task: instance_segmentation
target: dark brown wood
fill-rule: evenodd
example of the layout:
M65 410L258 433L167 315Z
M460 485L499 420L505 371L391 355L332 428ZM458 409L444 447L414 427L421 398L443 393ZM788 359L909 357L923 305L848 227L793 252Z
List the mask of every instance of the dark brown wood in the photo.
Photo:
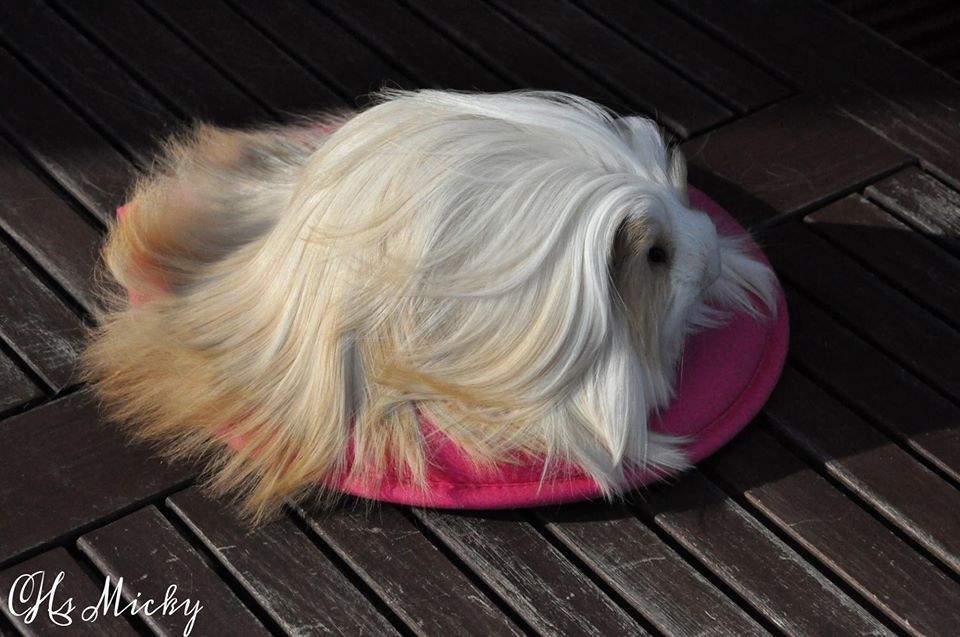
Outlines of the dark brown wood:
M768 633L674 551L626 507L594 503L558 507L546 507L535 512L547 529L661 632L673 635L697 634L708 626L715 634L763 635Z
M900 290L955 325L960 324L960 261L916 233L907 226L879 208L864 200L858 195L851 195L805 217L810 228L862 262Z
M389 505L376 506L359 502L347 502L332 511L310 508L298 511L310 526L401 618L411 630L420 635L455 635L478 634L488 635L521 634L518 628L452 563L396 507ZM462 621L470 616L469 626Z
M0 138L0 226L47 273L78 303L91 313L96 304L93 292L93 279L101 237L96 227L85 219L36 175L24 165L22 155Z
M840 194L857 190L870 181L905 164L910 159L907 155L854 121L841 115L828 103L819 99L800 96L793 97L683 144L682 149L690 164L693 184L707 192L743 222L752 223L808 210ZM836 152L843 147L847 152Z
M407 0L406 4L422 18L430 23L452 40L489 66L496 67L517 88L567 91L593 100L621 113L629 113L637 110L580 68L570 62L498 11L486 3L469 0L448 0L440 7L435 3L424 0Z
M493 0L494 5L546 41L562 54L569 57L645 112L653 115L683 137L693 136L700 131L715 126L731 117L731 111L685 80L679 77L658 61L611 30L580 8L565 2L515 2L503 0ZM656 86L657 90L637 89L636 77L644 77L643 87Z
M501 91L512 88L509 82L485 67L438 34L429 26L397 2L380 2L376 0L320 0L315 4L330 15L341 21L361 39L423 85L447 89Z
M56 0L59 10L70 16L108 50L115 60L132 69L152 87L165 95L168 100L190 116L226 126L240 126L271 121L270 113L262 103L240 90L167 28L136 3L118 3L106 12L97 0L61 2Z
M396 630L363 596L336 567L288 518L284 517L254 529L236 517L226 505L205 497L192 488L168 498L168 504L214 555L240 582L269 615L288 633L307 635L335 632L347 634L396 634Z
M455 512L413 509L415 515L538 632L552 634L636 634L646 632L595 585L572 565L565 557L516 512Z
M345 108L347 102L297 63L254 27L220 0L193 1L189 0L162 0L149 2L148 6L165 20L247 91L257 96L276 115L283 118L312 113L316 111Z
M6 412L25 403L39 399L44 395L43 391L11 360L9 356L0 353L0 413Z
M960 256L960 194L917 168L907 168L866 188L866 195L883 206L893 211L902 219L929 238L935 241L956 256Z
M960 572L960 491L948 484L788 365L764 410L776 432L802 451L806 456L872 506L877 512L914 539L956 572Z
M71 98L71 105L111 135L112 140L142 164L147 165L158 140L173 132L179 125L179 119L154 97L118 64L63 19L48 5L41 0L25 0L15 3L5 3L0 10L0 34L43 75L44 81L55 86ZM63 50L69 50L71 63L64 64ZM50 42L57 42L57 46L50 46Z
M660 526L777 627L788 634L888 634L888 630L749 514L696 471L691 471L671 485L651 489L641 507Z
M704 464L704 470L720 478L808 551L899 625L901 629L912 634L948 634L960 621L960 585L938 570L879 522L771 438L758 422Z
M84 621L83 614L88 606L97 605L103 592L103 584L94 582L78 563L63 548L57 548L31 559L7 568L0 573L0 609L23 635L42 637L59 637L63 635L120 636L134 636L138 633L124 618L111 612L104 613L102 609L94 616L91 612L88 616L91 621ZM41 576L43 592L48 592L56 588L55 594L50 600L41 602L39 611L29 623L30 615L26 614L41 593ZM20 593L24 593L27 604L17 603L12 609L7 604L11 589L15 590L18 602ZM32 591L27 587L27 577L17 582L24 575L30 576L36 587ZM63 576L59 583L55 581L62 571ZM72 600L72 611L69 605L68 600ZM54 620L48 608L52 608Z
M304 0L292 0L282 3L264 3L257 0L230 0L231 6L270 34L271 38L299 61L305 63L315 73L326 79L342 93L360 104L367 102L366 95L386 87L413 88L418 83L367 47L345 28L322 12L316 10Z
M17 522L0 524L0 563L6 563L22 553L62 539L121 511L132 509L185 482L191 473L187 465L172 466L156 458L143 446L132 443L113 426L102 421L93 403L83 391L3 421L0 425L0 509Z
M156 634L177 637L189 630L197 634L269 635L268 631L240 601L201 556L153 506L148 506L79 538L77 545L103 573L117 586L122 579L125 599L155 600L163 602L171 585L176 585L173 594L181 604L186 603L187 607L182 610L138 615ZM197 603L202 607L194 613Z
M742 113L753 110L786 97L793 92L790 88L759 67L731 50L664 7L653 2L640 3L629 0L607 0L602 3L578 0L578 5L604 21L607 26L720 98L725 103Z
M52 291L39 281L21 260L5 245L0 244L0 271L3 275L0 279L0 335L50 388L57 391L76 381L75 366L81 347L83 328L79 318Z
M763 241L772 262L782 276L855 327L860 334L926 380L956 398L960 398L960 332L925 311L902 294L886 285L877 277L799 223L783 225L764 234Z
M960 409L854 333L840 324L805 296L787 289L791 318L790 358L796 363L861 413L865 413L876 426L915 451L960 483Z

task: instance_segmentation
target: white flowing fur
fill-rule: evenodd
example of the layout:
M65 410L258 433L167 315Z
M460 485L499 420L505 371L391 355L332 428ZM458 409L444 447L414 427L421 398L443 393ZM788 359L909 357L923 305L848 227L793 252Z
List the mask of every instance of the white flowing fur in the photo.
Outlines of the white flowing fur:
M774 312L774 279L768 267L749 256L740 238L718 237L709 217L687 207L685 167L678 152L670 153L652 122L638 117L619 119L587 100L557 93L466 94L422 91L386 94L378 105L348 118L329 136L317 124L249 132L202 128L173 144L153 175L138 187L129 214L111 230L104 257L113 278L147 298L136 306L117 298L103 314L87 355L88 371L115 417L130 422L137 435L162 441L169 454L211 456L210 481L216 490L240 493L245 511L259 517L314 484L330 485L346 473L372 482L391 472L425 488L427 461L418 416L423 414L481 465L514 461L531 452L587 471L608 494L620 490L630 470L676 471L687 465L680 440L647 431L648 416L669 402L684 340L693 330L721 323L725 308L758 314L754 299Z

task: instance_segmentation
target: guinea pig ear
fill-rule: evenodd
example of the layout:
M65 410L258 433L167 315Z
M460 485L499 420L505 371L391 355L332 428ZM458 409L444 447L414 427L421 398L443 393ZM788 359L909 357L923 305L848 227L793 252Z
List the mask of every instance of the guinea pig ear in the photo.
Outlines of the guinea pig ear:
M685 206L689 204L687 177L687 165L684 157L680 149L676 147L672 149L670 156L669 177L671 184L676 191L678 197Z

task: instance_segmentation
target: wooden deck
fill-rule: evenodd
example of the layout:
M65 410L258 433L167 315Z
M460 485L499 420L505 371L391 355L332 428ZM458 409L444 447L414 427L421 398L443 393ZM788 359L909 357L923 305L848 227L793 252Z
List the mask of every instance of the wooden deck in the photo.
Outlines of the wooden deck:
M479 0L158 1L14 0L0 5L0 416L0 634L183 634L186 614L106 617L58 629L43 610L29 627L7 607L7 592L23 572L66 573L55 598L94 604L106 578L124 577L126 595L162 599L169 584L203 605L192 634L671 634L959 634L960 626L960 84L825 4L806 2ZM192 468L164 464L105 424L73 371L92 304L91 276L105 224L162 136L195 117L231 126L283 120L298 112L345 106L382 85L498 91L530 86L576 92L623 111L652 114L680 139L691 162L691 180L755 229L787 287L792 317L792 350L781 384L759 418L727 448L673 484L648 489L625 504L596 503L499 513L453 513L352 503L332 513L291 508L283 518L249 533L223 504L208 500L194 489Z

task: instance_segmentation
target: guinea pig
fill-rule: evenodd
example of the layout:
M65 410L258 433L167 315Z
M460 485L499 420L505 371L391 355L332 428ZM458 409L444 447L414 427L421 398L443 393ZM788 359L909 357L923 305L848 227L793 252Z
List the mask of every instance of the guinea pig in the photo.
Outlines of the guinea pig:
M244 132L200 126L168 143L152 172L138 183L125 213L110 229L102 258L110 277L128 292L106 299L85 355L85 368L109 414L174 457L203 457L210 487L236 495L244 512L257 519L309 491L329 494L340 477L375 481L389 474L426 488L426 436L443 434L476 464L491 467L533 456L585 472L609 495L621 492L636 469L668 474L688 467L683 440L650 431L648 420L670 402L686 339L694 331L721 325L732 310L749 313L761 321L775 313L774 277L768 266L751 256L740 236L719 236L709 216L688 206L685 163L679 151L668 148L654 123L642 117L619 118L588 100L556 92L472 94L425 90L382 93L374 105L360 112L318 117L300 124Z

